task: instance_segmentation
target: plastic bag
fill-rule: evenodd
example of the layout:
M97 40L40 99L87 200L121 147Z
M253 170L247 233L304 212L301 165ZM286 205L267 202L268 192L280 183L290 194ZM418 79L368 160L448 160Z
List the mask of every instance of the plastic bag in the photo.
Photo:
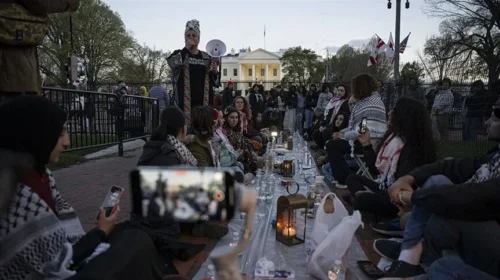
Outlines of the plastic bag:
M315 250L320 243L324 240L331 230L335 227L341 222L343 218L349 216L348 212L341 201L337 197L334 193L329 193L324 196L319 207L317 209L312 232L309 237L306 244L307 252L307 261L309 261ZM325 210L325 204L328 198L333 199L333 212L329 213Z
M309 274L319 279L328 280L328 272L336 260L342 260L342 270L344 280L348 262L347 259L347 252L352 241L353 236L360 225L362 225L361 215L359 211L355 211L352 216L344 217L340 223L333 230L329 232L327 236L318 246L312 256L311 260L308 264L308 270Z

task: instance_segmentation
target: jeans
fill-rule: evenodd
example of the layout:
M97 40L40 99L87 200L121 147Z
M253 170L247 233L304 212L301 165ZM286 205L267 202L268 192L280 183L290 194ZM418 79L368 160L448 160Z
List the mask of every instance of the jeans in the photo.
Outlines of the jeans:
M340 184L345 184L347 177L352 173L353 173L345 159L345 155L351 155L351 146L347 140L339 139L334 140L326 142L326 150L328 154L328 159L333 171L334 176ZM354 141L354 153L361 153L362 149L361 145L358 141Z
M430 264L443 256L447 256L448 251L459 257L467 265L496 277L500 277L500 238L500 226L497 221L474 222L468 221L449 219L433 214L428 223L424 239L424 249L427 253L425 255L430 256L429 260L423 260Z
M478 129L480 128L482 123L482 119L481 118L471 117L465 117L464 120L463 128L462 137L464 141L476 141Z
M480 270L474 268L465 264L459 257L456 256L452 257L447 257L440 259L432 264L428 272L428 279L433 280L477 280L499 280L499 279Z
M305 113L305 118L304 129L308 129L313 126L312 125L314 116L314 113L312 109L305 109L304 115Z
M427 225L432 214L426 212L422 209L416 206L413 206L410 217L409 217L404 233L404 239L402 243L402 249L408 249L412 248L422 241ZM428 188L441 185L449 184L453 184L450 179L445 176L441 175L434 175L427 179L422 188Z
M304 115L305 109L303 108L296 108L295 126L295 131L299 131L301 135L302 134L304 129Z

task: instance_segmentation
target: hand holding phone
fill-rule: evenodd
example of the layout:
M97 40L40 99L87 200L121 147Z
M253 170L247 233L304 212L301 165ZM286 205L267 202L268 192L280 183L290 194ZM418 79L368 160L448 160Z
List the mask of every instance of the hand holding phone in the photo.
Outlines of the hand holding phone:
M360 134L364 134L366 132L367 128L367 119L365 116L360 123L359 125L358 132Z
M110 216L106 216L106 212L105 209L101 208L101 209L98 216L97 224L97 228L105 232L106 236L110 234L114 228L115 225L117 221L120 210L120 208L117 204L117 206L113 212Z
M124 190L123 188L116 186L112 186L108 192L101 206L101 210L103 208L105 217L109 217L111 215L115 212L120 200ZM100 212L97 217L98 220L100 216Z

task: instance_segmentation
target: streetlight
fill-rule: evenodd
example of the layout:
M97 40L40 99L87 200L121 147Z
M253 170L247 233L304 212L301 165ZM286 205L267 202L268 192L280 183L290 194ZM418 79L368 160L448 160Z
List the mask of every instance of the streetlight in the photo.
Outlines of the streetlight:
M400 36L401 14L401 4L402 0L395 0L396 2L396 13L395 34L395 43L394 50L395 48L394 57L394 80L395 84L399 84L399 64L400 58L399 54L400 54L399 50L400 46ZM410 8L410 4L409 0L406 0L405 6L406 10ZM387 6L388 10L392 8L392 5L391 0L388 0Z

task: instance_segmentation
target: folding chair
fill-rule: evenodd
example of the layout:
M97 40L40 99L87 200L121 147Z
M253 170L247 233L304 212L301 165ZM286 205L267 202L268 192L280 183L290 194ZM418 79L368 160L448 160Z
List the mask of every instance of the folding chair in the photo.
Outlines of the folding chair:
M372 180L376 180L375 179L372 175L369 169L364 161L364 155L362 154L355 154L353 155L354 157L353 158L356 162L359 167L358 172L357 170L356 174L364 176Z

